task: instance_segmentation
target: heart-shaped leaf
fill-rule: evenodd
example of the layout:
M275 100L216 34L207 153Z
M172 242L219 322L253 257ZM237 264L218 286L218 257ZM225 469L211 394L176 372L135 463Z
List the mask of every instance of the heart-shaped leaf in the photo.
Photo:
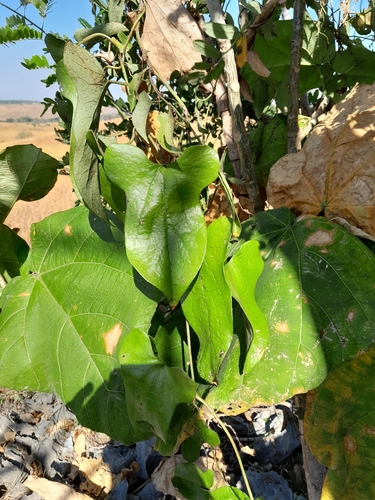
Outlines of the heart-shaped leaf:
M160 294L135 272L125 256L122 225L113 216L111 226L95 216L82 206L65 212L60 212L32 226L32 251L21 270L21 277L16 278L3 290L0 306L3 310L0 316L0 384L5 387L53 392L57 393L75 413L82 424L105 433L125 443L131 443L153 436L141 429L133 429L127 413L123 381L120 372L120 365L114 356L118 339L134 327L147 332Z
M50 156L44 153L38 148L32 145L22 145L5 148L0 154L0 224L4 221L15 203L19 199L26 201L38 200L46 195L53 187L57 179L57 171L59 167L59 162Z
M125 387L128 411L134 429L140 428L151 429L153 435L157 436L166 443L170 430L170 425L178 405L192 402L195 396L195 384L184 371L176 367L169 367L161 363L153 351L150 337L139 329L134 329L120 339L116 354L120 364Z
M197 368L201 377L212 384L217 382L217 374L224 355L230 344L233 335L232 302L230 290L224 276L224 265L227 248L231 235L231 223L227 218L221 217L213 222L208 228L208 240L206 254L199 273L190 291L181 304L186 318L198 336L200 345L197 361Z
M100 112L100 104L106 88L106 81L104 72L100 64L92 54L83 48L69 41L65 45L63 59L57 66L57 79L62 88L62 94L73 104L73 118L71 131L70 164L70 169L73 185L77 194L81 198L88 208L100 217L105 219L106 215L100 197L98 165L96 154L92 150L86 138L87 131L92 130L94 134L98 131Z
M305 418L305 436L311 450L318 460L329 469L322 489L322 499L334 499L349 500L353 499L364 500L375 497L375 485L372 479L375 465L375 449L374 445L375 425L375 401L372 396L375 390L375 350L373 346L369 351L342 365L329 374L321 386L307 394Z
M176 305L196 275L202 263L206 249L207 232L199 201L201 190L217 177L220 164L216 154L210 147L196 146L189 148L173 163L167 167L150 162L140 149L126 144L118 144L107 147L105 154L104 169L110 181L124 190L127 201L127 209L125 219L125 235L127 256L132 264L142 276L165 294L172 306Z
M270 404L287 399L297 393L302 393L318 386L330 371L344 361L354 358L362 350L367 350L373 341L375 322L375 297L373 293L373 279L368 279L375 276L375 256L353 235L343 228L322 218L312 217L296 222L294 217L286 208L258 214L243 226L241 237L255 239L260 242L262 255L265 261L264 269L258 281L255 295L258 306L265 315L268 323L270 338L262 358L242 379L238 377L238 384L230 383L231 391L227 391L229 404L223 401L222 388L214 388L208 396L209 404L226 409L238 409L257 404ZM239 355L235 349L233 356Z

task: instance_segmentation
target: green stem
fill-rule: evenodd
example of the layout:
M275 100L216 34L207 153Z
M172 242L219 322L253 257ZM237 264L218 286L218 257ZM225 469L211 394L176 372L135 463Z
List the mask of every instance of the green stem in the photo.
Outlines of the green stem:
M203 405L204 405L209 412L214 418L218 424L222 429L226 435L230 442L232 446L239 464L239 465L243 478L248 495L251 500L254 500L244 467L240 454L236 445L232 437L227 428L215 412L200 396L196 395L195 398L198 401Z
M193 359L192 352L191 341L190 326L187 320L186 323L187 344L188 345L189 361L191 377L192 380L195 381L194 370Z

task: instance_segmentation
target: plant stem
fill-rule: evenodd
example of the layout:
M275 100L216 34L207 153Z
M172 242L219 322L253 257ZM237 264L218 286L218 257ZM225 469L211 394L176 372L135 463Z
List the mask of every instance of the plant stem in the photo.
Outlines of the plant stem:
M305 0L294 0L293 31L291 45L290 68L290 82L289 86L290 94L290 102L287 119L287 149L288 153L295 153L301 149L301 140L299 130L298 118L299 110L299 90L301 54L303 38L303 23L306 3Z
M237 69L234 52L232 48L230 40L218 39L218 43L224 63L224 76L225 80L230 112L233 122L233 138L237 148L239 163L239 168L234 162L233 167L236 173L236 177L242 178L245 182L250 198L253 203L255 212L259 212L264 210L264 204L261 197L252 159L251 149L245 126L240 91L240 85L238 79ZM212 21L221 24L226 24L219 0L207 0L207 5Z
M189 361L191 377L192 380L195 381L194 369L192 352L191 343L190 325L189 324L187 320L185 321L186 325L186 329L187 339L189 358Z
M240 454L236 445L230 433L219 417L215 412L201 397L196 394L195 399L204 405L224 432L229 440L232 446L239 464L240 469L243 476L244 481L247 493L251 500L254 500L252 493L244 467Z

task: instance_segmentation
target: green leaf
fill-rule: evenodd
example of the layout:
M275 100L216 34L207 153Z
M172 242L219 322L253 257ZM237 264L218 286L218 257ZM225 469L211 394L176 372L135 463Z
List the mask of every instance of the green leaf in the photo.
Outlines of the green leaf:
M187 346L183 339L184 338L180 332L181 327L185 328L185 322L184 318L181 318L181 324L175 327L175 323L173 320L171 325L167 323L164 327L159 328L155 337L155 343L159 360L168 366L173 367L179 367L185 371L187 371L188 367L187 358L188 360L188 351Z
M257 283L255 299L259 307L264 313L268 323L270 338L263 357L242 379L237 377L239 383L230 382L226 405L223 400L223 391L220 387L221 379L219 373L219 387L212 390L207 399L209 405L216 406L216 400L220 398L221 408L234 407L238 409L258 404L272 404L286 399L297 393L303 393L318 386L330 371L346 360L352 359L362 350L367 350L373 341L373 333L375 325L375 298L372 292L373 284L369 277L374 275L375 257L356 237L343 228L323 218L313 217L296 222L294 216L286 209L279 209L258 214L243 225L241 237L254 239L260 242L262 255L265 261L264 269Z
M307 395L305 418L305 436L311 450L318 460L329 469L323 485L322 498L339 498L343 500L349 500L353 499L364 500L375 497L375 485L372 479L375 462L375 449L374 445L375 425L375 401L372 396L375 390L375 347L364 353L359 353L358 357L349 362L343 364L330 373L322 385Z
M213 80L217 80L223 72L224 70L224 61L220 60L213 68L211 71L209 71L203 81L205 83L209 83Z
M183 152L174 146L174 139L173 135L174 131L174 119L171 113L160 112L157 116L158 121L160 125L157 134L157 138L159 143L165 151L167 151L173 155L179 155Z
M209 469L204 472L193 464L187 463L183 463L176 466L174 475L172 479L172 483L178 490L181 494L183 496L189 500L210 500L210 489L214 483L214 472Z
M35 55L30 59L28 59L24 58L24 62L21 62L22 65L28 69L35 69L50 68L50 66L49 62L45 56L43 55L41 56Z
M233 335L232 322L232 308L231 293L224 276L224 265L227 248L231 235L231 223L227 218L221 217L212 223L207 230L208 238L206 254L199 273L191 289L182 302L182 308L186 318L196 333L199 339L200 347L197 362L197 368L201 377L208 382L216 383L218 371L224 355L228 349Z
M260 183L266 187L270 169L276 162L279 159L287 153L287 141L286 137L287 131L285 116L278 114L264 124L260 121L257 127L253 129L249 136L255 156L254 164L257 177Z
M7 226L3 224L0 227L0 270L1 274L5 274L10 278L20 275L20 267L26 259L28 254L29 248L27 243L14 231Z
M229 486L225 486L217 489L211 492L210 493L210 500L250 500L250 498L247 494L240 490L234 487ZM256 500L263 500L260 496Z
M178 405L191 403L195 396L195 383L180 368L167 366L161 363L153 351L150 336L138 329L133 329L120 339L117 349L117 358L120 364L125 387L128 411L134 430L138 427L149 429L164 442L168 441L169 428Z
M48 7L49 0L20 0L20 4L24 6L29 4L33 5L37 10L38 8L39 14L44 18Z
M261 359L268 343L269 337L267 322L255 299L255 291L257 282L263 270L264 264L259 249L259 243L254 241L249 241L244 244L232 258L224 267L224 274L233 296L241 306L247 317L251 325L252 335L251 344L246 355L246 360L244 364L244 371L249 372L252 367Z
M146 129L146 125L148 114L150 110L152 103L148 95L144 90L139 96L138 101L134 110L132 117L133 126L141 137L147 144L149 141L147 135Z
M87 207L102 219L106 217L100 196L98 165L97 158L87 141L86 136L89 129L96 133L98 129L100 116L100 104L104 95L106 84L105 74L100 64L93 55L81 47L70 42L67 42L64 49L64 57L57 67L57 76L59 83L62 87L62 93L73 105L73 119L71 131L70 170L72 180L77 196L81 198Z
M81 423L94 430L104 432L113 438L128 444L153 436L141 428L133 429L127 412L123 381L120 372L120 365L114 355L118 338L134 328L148 331L160 294L136 273L125 256L123 230L120 221L109 213L110 225L92 214L83 206L64 212L60 212L32 226L32 251L21 269L21 275L7 285L0 298L0 384L5 387L57 393L74 412Z
M49 53L50 53L53 59L56 64L60 62L63 58L66 41L63 40L51 34L47 34L45 38L45 43Z
M0 27L0 44L12 43L22 39L42 39L43 35L41 31L31 28L23 24L19 24L18 26L10 27L11 26Z
M74 37L77 42L80 43L88 37L93 37L84 43L86 49L92 48L95 44L100 43L104 38L103 34L107 37L112 37L122 32L126 32L129 30L120 22L107 22L109 23L99 24L92 28L80 28L74 32Z
M228 39L232 40L238 32L238 28L232 25L216 23L212 22L207 22L209 23L204 23L203 28L206 32L208 36L217 39Z
M210 429L205 424L202 420L197 420L196 425L196 430L194 434L183 442L181 448L181 452L185 460L192 463L198 460L202 446L205 442L211 446L216 447L220 445L220 439L217 433Z
M194 464L188 463L183 463L176 466L174 475L172 479L172 483L185 498L189 500L250 500L248 496L243 492L234 487L226 486L215 489L211 489L214 485L214 472L210 469L204 472Z
M212 59L217 59L221 57L221 52L215 47L210 43L204 40L197 40L193 42L193 45L196 51L203 55Z
M212 149L202 146L190 147L173 163L167 168L150 162L141 150L131 145L119 144L108 147L105 153L104 168L109 180L124 190L127 198L127 209L125 221L125 232L127 256L132 264L142 276L165 294L172 306L176 305L196 275L202 263L206 248L206 228L199 202L201 190L216 178L219 168L219 161L216 154Z
M0 152L0 224L4 221L17 200L31 201L40 199L46 195L53 187L57 179L57 170L59 167L59 162L50 156L44 153L38 148L32 145L22 145L9 147Z
M124 14L124 10L125 0L108 0L108 13L109 21L112 22L122 23L122 21Z

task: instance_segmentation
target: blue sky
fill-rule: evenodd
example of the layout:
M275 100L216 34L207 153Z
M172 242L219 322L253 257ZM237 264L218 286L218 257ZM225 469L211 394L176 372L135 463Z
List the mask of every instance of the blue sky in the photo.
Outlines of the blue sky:
M2 76L0 80L0 100L31 100L42 101L44 97L53 97L58 86L47 88L39 81L50 75L50 70L28 70L21 65L24 58L29 58L36 54L40 55L44 54L43 49L44 45L43 41L27 40L5 46L0 44L0 61L2 69ZM46 18L44 28L47 33L52 32L72 38L75 30L81 27L78 18L83 18L91 24L93 19L90 0L56 0L51 11ZM26 16L38 25L43 21L37 10L30 4L26 9ZM0 5L0 26L5 26L5 18L11 16L12 12ZM229 0L230 10L233 16L237 17L238 7L238 0ZM16 10L19 6L19 0L4 0L3 3ZM17 10L21 15L24 11L23 7Z
M42 101L45 96L53 97L56 89L46 89L40 80L52 73L48 70L28 70L21 65L24 58L29 58L35 54L43 55L44 42L35 40L23 40L9 46L0 45L0 61L2 69L2 75L0 79L0 100L33 100ZM92 24L91 3L87 0L57 0L45 21L44 28L46 32L53 32L73 38L74 31L81 27L78 18L83 18ZM30 4L26 9L26 16L40 26L42 19L34 7ZM0 5L0 26L5 26L5 18L11 16L12 12ZM19 0L6 0L2 2L16 10L19 5ZM18 12L23 15L23 8L19 8Z
M34 54L43 55L44 41L26 40L5 46L0 44L0 61L2 69L2 75L0 79L0 100L31 100L42 101L44 97L53 97L57 87L46 89L40 80L47 77L50 72L49 70L28 70L21 65L24 58L31 58ZM92 24L93 18L91 11L91 4L89 0L56 0L51 11L46 18L44 28L47 33L52 32L72 38L75 30L82 27L77 18L83 18ZM26 9L26 16L40 26L42 20L37 10L30 4ZM226 5L236 22L238 14L238 0L227 0ZM23 7L19 8L20 0L3 0L3 3L23 14ZM0 26L5 26L5 19L13 13L0 5ZM333 0L334 5L338 6L338 0Z

